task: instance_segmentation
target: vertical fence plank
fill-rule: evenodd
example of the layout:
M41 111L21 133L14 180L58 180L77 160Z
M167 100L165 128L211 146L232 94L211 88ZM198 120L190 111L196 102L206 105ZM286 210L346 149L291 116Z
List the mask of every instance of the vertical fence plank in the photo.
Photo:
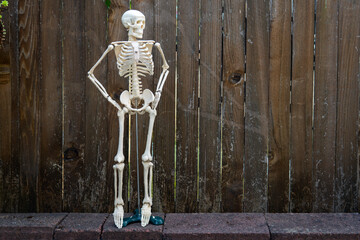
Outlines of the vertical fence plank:
M220 212L221 193L220 162L221 140L220 136L221 124L220 118L221 104L220 100L221 88L221 63L222 23L221 15L222 11L221 0L216 0L212 1L201 1L201 23L200 46L200 97L201 101L200 106L200 130L199 139L200 143L199 164L199 212Z
M223 46L223 115L222 150L223 154L222 159L222 210L226 212L241 212L243 207L242 203L243 199L243 167L244 145L244 95L245 51L245 0L237 1L224 0L224 23Z
M85 207L88 211L106 212L109 205L106 188L106 182L107 174L113 174L113 171L107 172L108 156L108 125L106 124L108 107L108 103L89 79L86 79L86 132L85 153L86 181L85 202L90 205ZM85 1L85 40L86 44L85 57L86 72L95 64L107 47L107 11L105 3L101 1ZM106 86L107 84L107 61L105 60L96 68L96 77ZM112 120L116 122L113 118Z
M61 1L49 2L51 1L42 1L41 8L41 36L40 40L41 48L41 100L40 109L41 113L40 125L41 129L40 140L40 161L39 184L39 211L43 212L56 211L61 211L62 203L62 198L61 194L62 188L62 100L61 58Z
M21 139L20 148L20 202L19 211L25 211L36 212L38 209L38 203L37 199L39 166L39 155L40 113L39 115L40 94L39 53L40 46L39 43L39 1L28 1L24 0L19 2L19 39L20 57L19 55L20 67L20 118Z
M177 67L178 82L177 83L177 97L176 154L176 212L195 212L197 209L197 156L198 134L198 82L199 60L199 0L187 2L181 1L178 2L178 24Z
M84 193L87 183L85 177L85 162L84 155L86 126L85 117L85 101L86 75L84 54L85 54L83 31L84 29L84 1L63 0L63 15L62 19L63 37L63 88L64 134L64 144L63 148L64 152L64 170L64 195L63 197L64 211L85 211L85 206L89 206L88 202L84 201Z
M354 212L358 211L357 200L358 195L357 188L357 173L358 161L357 157L358 151L357 146L358 134L355 130L358 125L358 110L359 106L358 102L353 99L358 99L359 95L358 89L359 63L360 23L360 1L340 1L339 10L339 29L338 76L337 121L336 146L335 199L334 208L335 212Z
M140 203L142 206L142 199L144 195L143 167L141 158L143 153L145 150L146 143L148 130L149 114L145 113L144 115L139 115L138 118L139 161L140 188L138 193L136 179L137 181L136 162L136 152L135 129L136 131L135 122L135 115L132 116L131 121L131 140L130 147L131 145L130 154L131 154L130 159L131 176L130 195L131 199L129 199L130 203L130 209L131 211L137 208L137 194L141 194L140 195ZM138 10L142 12L145 16L146 20L146 25L144 31L143 40L154 40L154 24L155 20L154 13L154 0L145 1L137 0L132 0L131 4L132 9ZM149 89L153 92L153 76L150 77L142 78L142 83L143 89ZM156 163L154 163L154 174L157 170L155 169L157 168ZM154 48L153 51L157 51ZM155 123L157 120L155 118Z
M8 201L10 197L8 192L11 188L8 189L7 185L12 183L9 177L10 173L11 153L11 114L12 110L11 105L11 85L12 81L11 76L11 65L10 58L11 52L9 39L9 35L10 19L9 14L7 11L2 14L2 20L4 24L7 31L7 36L6 34L5 39L0 47L0 104L0 134L0 180L0 212L5 211L10 207Z
M108 113L107 117L108 131L108 146L109 144L108 156L106 184L109 205L107 210L111 213L114 209L113 203L114 197L114 180L113 172L114 158L117 152L118 144L118 135L119 131L118 118L116 110L112 105L108 105ZM129 0L116 0L111 2L111 6L109 11L108 26L108 35L109 43L116 41L122 41L127 40L127 32L122 23L121 18L124 12L129 9ZM108 65L107 63L108 79L107 86L108 92L114 99L118 100L122 91L128 89L128 81L120 77L116 65L116 59L115 54L111 52L108 55ZM128 127L128 116L126 116L124 123L124 148L125 164L123 182L123 187L124 211L128 211L128 183L129 172L128 155L128 145L129 143L128 138L129 134Z
M316 39L315 68L314 111L314 138L313 147L314 151L313 158L314 180L315 187L314 192L314 200L313 211L318 212L329 212L333 211L334 190L335 156L336 119L337 83L337 75L338 27L338 1L330 1L320 0L317 2L316 17Z
M314 45L314 11L315 5L314 0L309 1L295 0L293 8L293 39L292 62L292 84L291 107L291 137L290 141L291 157L291 201L290 212L312 212L312 131L313 71Z
M11 117L11 159L9 159L8 166L7 175L4 175L4 178L7 183L6 186L8 187L7 192L8 196L6 211L13 212L17 212L19 208L20 177L20 130L19 125L20 113L20 109L19 105L20 101L19 94L20 90L19 71L19 23L18 12L19 0L13 0L9 7L10 21L11 22L9 34L10 46L11 55L10 53L10 64L11 68L10 72L11 78L11 110L12 108Z
M268 142L268 97L269 75L269 1L254 0L247 2L247 41L246 45L247 51L247 65L245 117L245 151L244 174L244 212L265 212L267 209L267 170L268 158L267 154Z
M155 41L160 43L165 55L167 61L169 65L169 74L163 89L161 99L157 108L157 115L154 127L154 152L153 156L154 162L154 166L153 211L168 212L174 212L175 208L174 195L174 188L175 166L174 160L175 138L175 80L176 36L176 0L156 0L154 8L155 32ZM154 55L155 72L154 79L154 89L156 88L160 74L161 74L163 61L156 48L153 49Z
M290 88L291 66L291 0L284 1L272 1L270 27L270 71L269 94L269 148L268 191L268 212L289 212L289 164L290 116Z

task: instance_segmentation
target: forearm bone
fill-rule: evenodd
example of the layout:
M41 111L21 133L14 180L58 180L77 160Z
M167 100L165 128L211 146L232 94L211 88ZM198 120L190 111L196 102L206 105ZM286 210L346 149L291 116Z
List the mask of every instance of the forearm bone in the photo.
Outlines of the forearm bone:
M103 85L98 81L93 72L100 63L105 57L108 53L114 49L114 47L113 45L109 45L105 52L103 54L100 58L95 64L89 71L88 73L88 77L92 82L98 89L103 96L114 106L119 110L121 110L121 108L119 104L109 95Z

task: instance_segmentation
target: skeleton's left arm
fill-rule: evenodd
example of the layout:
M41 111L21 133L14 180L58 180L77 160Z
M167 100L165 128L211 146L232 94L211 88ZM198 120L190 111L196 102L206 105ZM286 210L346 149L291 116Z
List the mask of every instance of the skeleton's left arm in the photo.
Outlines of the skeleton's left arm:
M166 60L162 49L160 45L160 43L156 43L155 46L159 51L161 55L163 62L162 69L163 69L158 82L155 94L155 98L152 104L152 108L155 109L156 109L157 106L160 99L162 90L167 77L169 73L168 69L169 67L169 66Z

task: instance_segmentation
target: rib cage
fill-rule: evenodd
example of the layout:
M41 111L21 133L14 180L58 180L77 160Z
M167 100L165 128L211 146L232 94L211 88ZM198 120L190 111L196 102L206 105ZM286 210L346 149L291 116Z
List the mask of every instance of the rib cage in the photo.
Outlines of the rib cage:
M129 77L129 88L131 95L137 96L142 93L142 86L140 77L144 77L147 75L153 75L154 71L154 65L152 56L151 52L147 46L146 43L142 42L139 43L139 48L138 59L135 58L136 54L132 45L130 41L129 43L125 43L121 45L121 50L117 57L117 66L119 71L119 75L125 77L125 78Z

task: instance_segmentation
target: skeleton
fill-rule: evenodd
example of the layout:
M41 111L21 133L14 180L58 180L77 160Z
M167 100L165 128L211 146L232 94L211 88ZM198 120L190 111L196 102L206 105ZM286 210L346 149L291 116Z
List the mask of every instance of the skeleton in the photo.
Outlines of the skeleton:
M124 161L123 147L124 125L125 114L144 114L145 112L149 114L149 127L148 131L145 151L142 157L142 162L144 170L144 194L143 205L141 209L141 224L144 228L148 224L151 214L152 198L151 193L152 191L151 186L153 171L152 155L150 151L152 134L156 113L156 108L160 99L162 90L168 74L168 66L160 44L153 41L137 41L142 37L145 26L145 16L140 12L136 10L129 10L122 15L122 22L124 26L128 31L128 41L122 41L112 42L100 58L88 73L88 77L94 84L100 92L117 110L117 115L119 119L119 141L118 150L114 160L117 163L113 166L114 172L114 185L115 189L114 214L114 220L115 224L118 228L122 228L123 224L124 211L123 207L124 203L122 196ZM120 96L120 105L111 97L103 86L94 75L94 70L111 50L115 51L119 75L129 79L129 91L123 91ZM158 49L163 61L162 70L156 90L155 95L148 89L142 90L141 77L148 75L153 75L154 65L151 52L153 45Z

